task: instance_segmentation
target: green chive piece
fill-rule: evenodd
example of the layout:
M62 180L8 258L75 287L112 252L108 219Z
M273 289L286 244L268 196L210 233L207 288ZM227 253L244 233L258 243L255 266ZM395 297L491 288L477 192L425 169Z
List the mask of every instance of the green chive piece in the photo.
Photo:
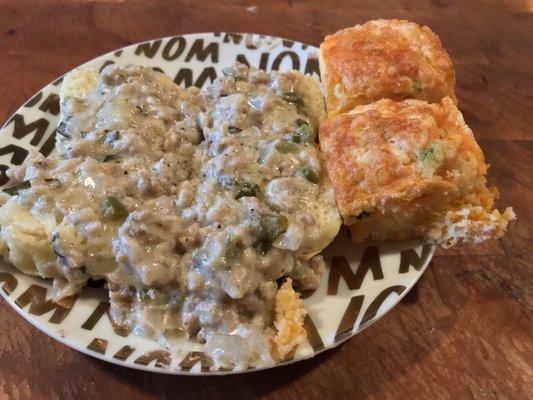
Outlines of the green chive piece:
M127 210L124 206L119 200L114 197L108 196L103 199L101 205L101 209L102 215L105 220L122 220L126 218L129 214Z

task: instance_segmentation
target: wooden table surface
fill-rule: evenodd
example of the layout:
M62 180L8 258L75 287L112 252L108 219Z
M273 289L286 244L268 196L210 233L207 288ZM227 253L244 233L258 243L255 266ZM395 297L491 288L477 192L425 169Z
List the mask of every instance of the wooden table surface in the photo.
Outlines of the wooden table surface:
M102 399L211 398L328 399L520 399L533 398L532 250L533 178L533 2L516 0L481 0L470 2L440 0L398 1L296 1L257 0L253 2L200 0L191 1L51 0L0 0L0 120L5 120L34 92L64 72L95 56L131 43L158 37L204 31L242 31L276 35L317 45L327 33L373 18L404 18L428 25L438 33L456 65L459 105L490 162L489 181L501 188L501 205L513 205L519 219L511 225L506 237L477 246L437 252L432 264L413 291L383 319L340 347L310 360L272 370L237 376L196 378L151 374L111 365L77 352L49 338L17 315L4 301L0 301L0 399Z

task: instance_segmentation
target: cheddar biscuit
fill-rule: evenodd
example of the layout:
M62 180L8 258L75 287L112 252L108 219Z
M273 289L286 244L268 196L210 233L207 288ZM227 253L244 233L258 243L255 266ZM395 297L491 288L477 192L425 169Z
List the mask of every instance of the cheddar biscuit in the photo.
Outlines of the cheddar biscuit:
M342 30L326 37L320 47L320 66L328 114L347 111L357 105L370 103L383 98L398 100L409 98L420 99L430 102L437 102L448 95L456 103L454 91L455 75L450 57L442 46L438 37L426 26L421 27L415 23L401 20L376 20Z
M384 99L371 104L358 106L348 113L331 116L321 125L320 136L321 147L325 155L338 206L345 223L350 227L353 240L360 241L368 238L400 240L418 236L447 247L461 243L476 243L503 235L509 221L515 218L512 208L507 208L503 214L493 208L494 201L498 196L497 188L487 188L485 176L487 169L482 152L452 99L447 96L439 103L430 104L420 100L407 100L400 102Z

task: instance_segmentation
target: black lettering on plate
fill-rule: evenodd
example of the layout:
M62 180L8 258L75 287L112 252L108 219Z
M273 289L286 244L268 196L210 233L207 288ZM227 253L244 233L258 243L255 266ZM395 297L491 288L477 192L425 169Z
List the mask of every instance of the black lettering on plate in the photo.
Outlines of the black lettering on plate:
M192 86L192 69L188 68L181 68L174 79L174 83L183 87L188 87Z
M58 115L60 110L59 99L59 95L55 93L50 93L47 97L42 103L39 107L39 110L50 113L53 115Z
M205 48L203 39L196 39L190 49L185 59L186 62L188 62L194 57L200 61L204 61L210 56L212 62L218 62L219 46L218 42L213 42L209 43Z
M52 85L57 86L62 83L64 76L64 75L58 78L53 82L52 81Z
M165 60L169 61L173 61L180 57L185 49L186 45L186 40L182 37L174 37L169 40L164 47L162 52L162 56ZM177 44L177 47L174 46Z
M399 274L408 272L412 265L416 271L420 271L423 266L427 260L431 252L431 245L425 244L422 249L422 253L419 257L414 249L409 249L401 251L401 258L399 270Z
M266 71L268 66L269 56L270 58L270 53L261 53L261 55L259 65L259 69L265 70Z
M9 181L9 179L6 174L6 171L10 168L6 165L1 164L0 167L0 185L3 185Z
M162 42L162 40L160 39L155 41L151 42L144 43L137 46L135 50L135 55L139 55L143 54L147 57L149 58L153 58L157 52Z
M284 47L291 48L294 46L294 41L283 39L282 42Z
M200 88L203 87L207 80L210 80L210 84L211 83L216 79L217 75L215 69L212 67L206 67L202 72L198 78L195 82L194 85Z
M350 300L349 304L341 320L334 338L335 343L343 340L350 336L353 330L356 321L362 306L364 299L363 294L358 296L353 296Z
M30 304L29 313L39 316L49 312L53 310L54 311L48 322L57 324L61 323L71 310L78 296L76 296L69 298L63 299L64 305L60 305L52 300L46 300L47 288L37 285L32 285L15 300L15 304L22 309L27 305Z
M370 270L374 280L380 280L384 278L382 268L380 261L378 248L374 246L367 247L357 268L356 272L353 272L351 267L347 260L342 256L333 258L331 264L330 272L328 282L327 295L337 295L339 284L341 276L345 280L346 284L350 290L356 290L360 288L365 277Z
M15 165L21 165L24 160L28 154L27 150L21 147L11 144L7 145L7 146L0 148L0 156L7 154L13 153L12 158L11 156L10 162Z
M56 134L57 128L47 139L43 144L39 150L39 152L45 156L46 157L52 152L55 146L56 138Z
M241 54L238 54L236 57L236 61L241 63L244 64L249 67L250 65L248 61L245 56L246 55Z
M242 34L234 33L227 33L224 35L223 42L225 43L229 43L230 41L235 44L240 44L243 38L243 36Z
M291 69L298 70L300 69L300 61L298 56L295 52L291 51L282 51L274 60L272 66L272 70L279 70L279 68L284 58L288 56L291 60L292 61L292 65Z
M184 87L188 87L193 85L193 74L191 68L181 68L174 79L175 83ZM208 79L212 82L216 79L217 75L214 67L208 67L203 70L194 83L194 85L200 88L205 84Z
M370 323L376 316L378 311L390 294L395 293L400 296L406 288L406 287L402 285L394 285L383 290L372 302L368 307L361 321L360 330Z
M30 142L31 145L35 146L39 143L43 136L50 122L44 118L41 118L37 120L27 124L26 123L23 115L19 114L15 114L8 122L6 126L13 122L14 123L13 138L21 139L33 132L35 133Z
M101 67L99 71L101 73L106 66L113 64L115 64L115 62L111 60L106 60Z
M11 274L7 272L0 272L0 283L4 282L3 283L3 291L8 295L10 295L16 288L18 284L18 280Z
M155 350L157 351L152 351L144 354L140 356L134 361L136 364L145 365L145 366L149 364L156 359L155 367L160 368L167 368L169 365L171 360L171 356L169 352L162 350Z
M315 73L318 75L320 75L319 63L317 58L313 57L311 57L307 59L307 60L304 73L305 72L307 74L311 74Z
M41 99L43 94L42 91L41 91L36 94L29 100L24 104L24 107L28 108L33 106L37 104L40 100Z
M199 361L201 366L201 371L206 372L210 370L213 364L212 359L204 353L197 351L192 351L187 354L179 364L182 371L190 371Z

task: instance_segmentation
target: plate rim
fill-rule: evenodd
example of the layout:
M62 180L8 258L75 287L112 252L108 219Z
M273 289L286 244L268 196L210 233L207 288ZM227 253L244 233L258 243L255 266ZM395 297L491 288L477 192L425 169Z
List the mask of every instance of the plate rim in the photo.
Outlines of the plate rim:
M349 335L330 345L296 360L288 360L264 367L249 368L244 370L216 371L188 371L165 368L157 368L153 366L127 362L108 355L99 353L88 348L80 346L76 343L68 340L59 333L53 330L47 331L45 325L40 325L37 320L31 318L29 312L25 312L23 307L17 306L15 302L3 288L4 283L0 282L2 288L0 295L23 319L44 334L60 343L81 353L95 358L102 361L123 367L148 372L168 375L200 377L230 375L258 372L289 365L308 360L326 351L335 349L375 323L386 315L401 302L404 297L409 293L426 271L434 256L437 249L437 245L419 240L419 244L430 245L430 250L424 264L419 270L418 274L405 288L392 304L385 309L379 316L375 316L362 327L357 330L353 329ZM84 66L106 56L114 56L114 53L128 49L132 47L160 40L163 41L178 37L184 37L189 38L197 36L233 34L243 35L243 39L248 35L284 41L288 41L305 46L312 51L318 51L319 47L314 45L283 37L259 33L247 32L214 31L210 32L203 31L159 37L133 43L99 54L88 60L57 76L34 93L19 106L15 110L1 125L0 130L4 129L14 116L37 94L60 79L73 70ZM16 268L7 262L0 260L12 268ZM37 276L27 275L35 278L44 279ZM387 241L382 241L377 243L387 243ZM21 271L16 270L24 275Z

